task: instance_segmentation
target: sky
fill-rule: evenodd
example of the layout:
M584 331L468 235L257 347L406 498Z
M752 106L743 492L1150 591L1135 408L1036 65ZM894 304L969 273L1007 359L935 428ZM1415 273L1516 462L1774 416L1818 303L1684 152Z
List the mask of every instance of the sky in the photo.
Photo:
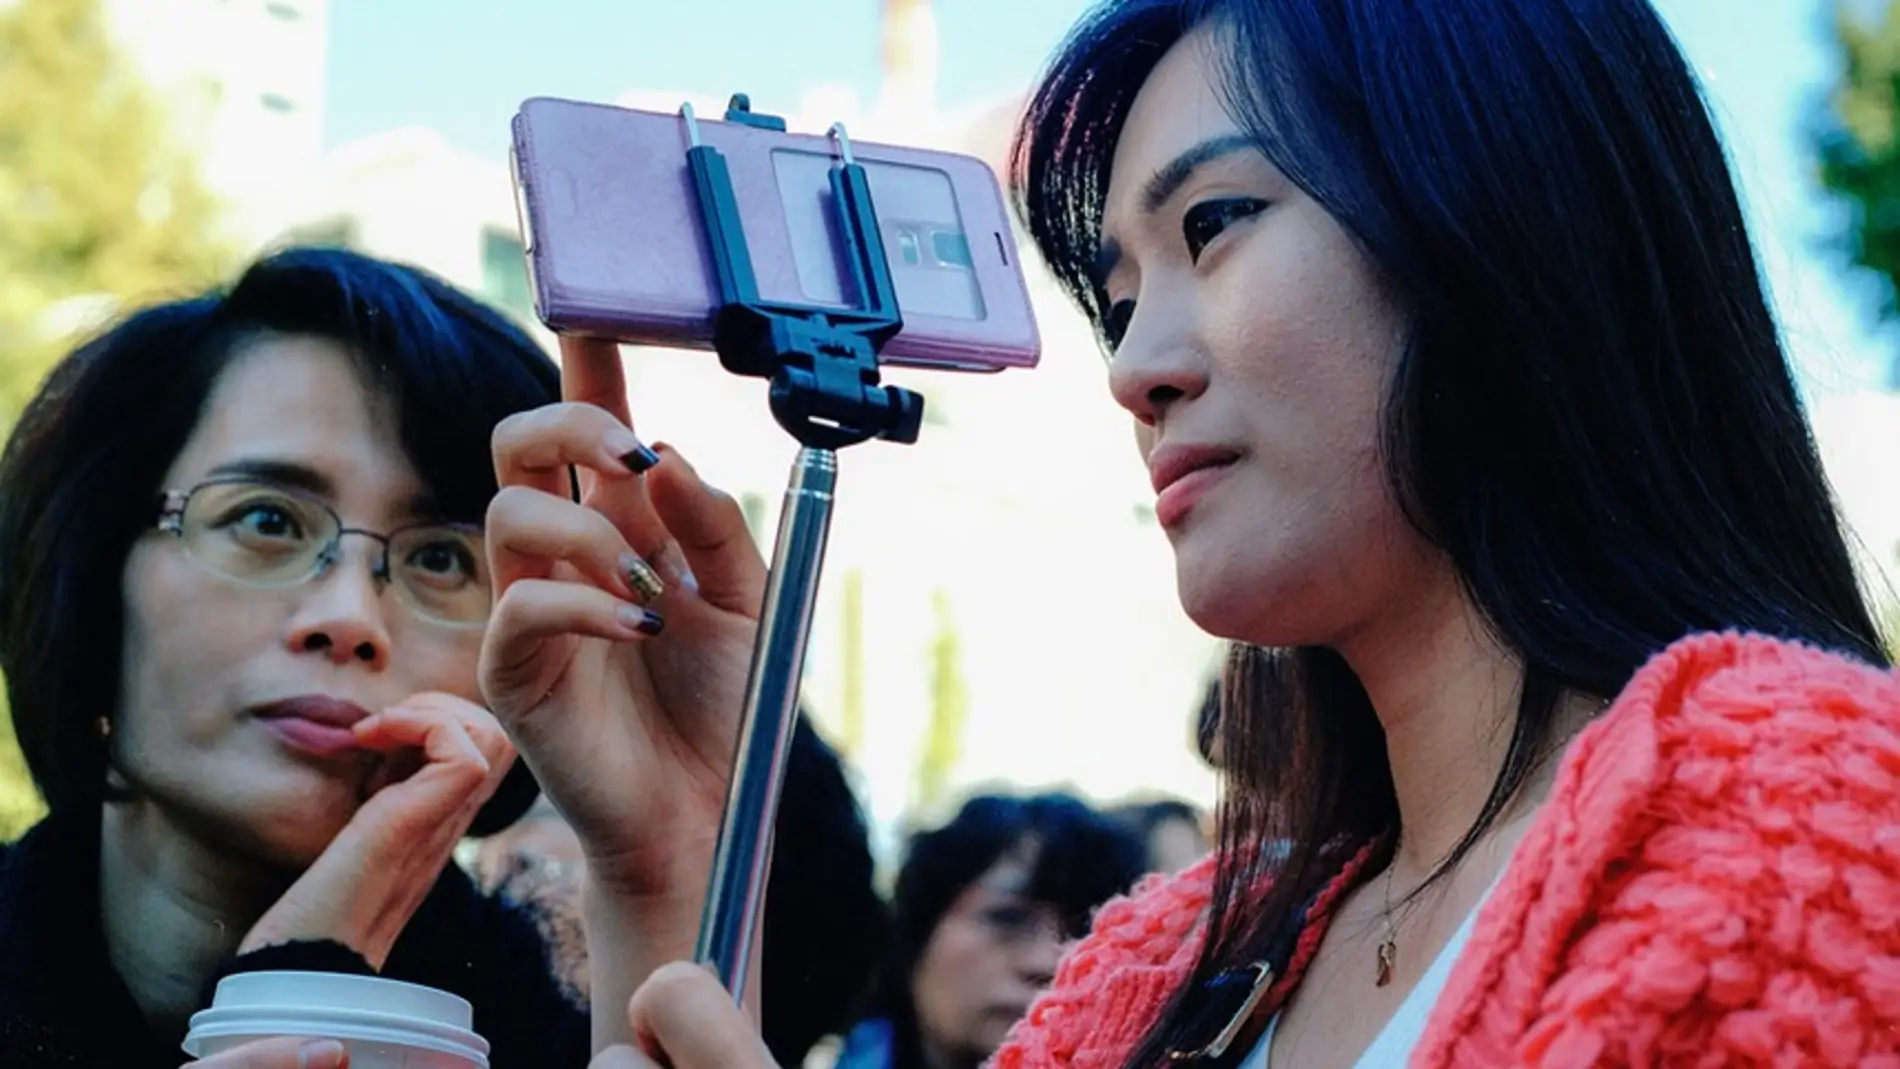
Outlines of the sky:
M497 159L505 157L508 122L520 100L538 94L607 101L634 89L719 95L747 91L759 110L789 112L814 87L845 86L871 101L878 83L877 0L534 0L333 0L326 138L331 146L398 126L430 126L461 148ZM1704 81L1730 148L1772 293L1809 395L1875 387L1900 337L1874 326L1880 291L1876 283L1847 271L1832 243L1842 215L1814 188L1804 134L1834 73L1820 0L1656 0ZM1083 0L938 0L941 102L950 109L996 102L1022 91L1086 4Z

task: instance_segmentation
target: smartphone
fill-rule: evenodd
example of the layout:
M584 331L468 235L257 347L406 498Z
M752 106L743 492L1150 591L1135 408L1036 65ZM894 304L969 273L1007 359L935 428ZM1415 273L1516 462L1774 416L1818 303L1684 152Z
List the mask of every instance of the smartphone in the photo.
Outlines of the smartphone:
M553 330L612 338L627 343L710 350L718 289L686 153L691 141L684 116L551 98L524 101L513 121L511 160L520 226L537 315ZM988 165L973 156L853 141L853 159L864 166L904 326L883 348L879 362L898 366L986 372L1037 365L1040 340L1000 184ZM725 155L762 299L844 310L855 299L834 213L829 175L840 150L834 139L700 117L698 137Z

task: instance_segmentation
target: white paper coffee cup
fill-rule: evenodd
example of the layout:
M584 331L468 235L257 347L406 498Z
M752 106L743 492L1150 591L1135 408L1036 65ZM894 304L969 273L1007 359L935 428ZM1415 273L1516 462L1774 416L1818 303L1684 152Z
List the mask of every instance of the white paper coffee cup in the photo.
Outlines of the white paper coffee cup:
M206 1057L258 1039L287 1036L339 1040L347 1049L352 1069L488 1069L489 1043L472 1030L472 1008L465 999L432 988L375 977L336 973L281 971L259 971L232 975L219 982L212 1006L193 1015L182 1049L194 1058Z

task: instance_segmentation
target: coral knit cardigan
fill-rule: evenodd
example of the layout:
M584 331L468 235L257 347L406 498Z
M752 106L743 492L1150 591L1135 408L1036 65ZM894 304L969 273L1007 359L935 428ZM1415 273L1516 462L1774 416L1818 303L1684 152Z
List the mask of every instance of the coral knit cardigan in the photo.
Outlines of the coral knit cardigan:
M1414 1069L1773 1066L1853 1066L1900 1069L1900 680L1887 672L1811 648L1752 635L1704 634L1678 641L1637 673L1615 704L1570 745L1549 798L1484 906L1409 1064ZM1173 878L1150 877L1131 896L1107 904L991 1064L997 1069L1117 1069L1192 967L1210 893L1212 858Z

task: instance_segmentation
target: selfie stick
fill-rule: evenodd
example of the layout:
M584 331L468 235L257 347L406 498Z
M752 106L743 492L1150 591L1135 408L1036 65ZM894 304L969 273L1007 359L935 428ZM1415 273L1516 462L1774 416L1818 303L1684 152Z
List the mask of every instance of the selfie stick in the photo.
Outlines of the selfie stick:
M690 103L680 111L688 137L687 155L721 298L714 323L714 347L727 371L769 380L769 405L775 418L801 445L785 494L751 667L730 785L699 934L696 958L712 965L734 998L742 1000L753 935L763 900L776 811L796 715L798 689L830 523L837 469L836 450L876 438L908 444L917 440L924 402L915 392L879 384L878 351L903 325L864 169L854 159L842 123L830 129L837 157L830 171L830 187L841 247L862 308L827 308L761 300L726 159L703 141ZM733 96L725 120L783 132L784 120L752 112L745 94Z

